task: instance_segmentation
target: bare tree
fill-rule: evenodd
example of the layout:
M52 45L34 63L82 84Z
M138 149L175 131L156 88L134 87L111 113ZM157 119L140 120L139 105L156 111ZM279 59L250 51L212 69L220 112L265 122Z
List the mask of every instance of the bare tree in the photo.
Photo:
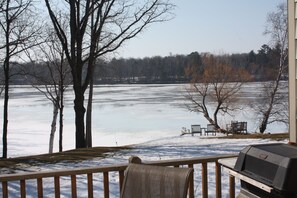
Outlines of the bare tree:
M216 58L212 55L205 55L202 57L203 71L204 69L202 76L200 73L202 66L198 67L196 66L188 68L186 72L192 78L189 89L187 87L187 92L186 99L190 102L186 105L188 110L194 112L202 113L207 120L210 124L214 124L216 129L222 132L225 132L225 129L220 126L218 122L218 118L219 114L229 114L233 111L238 110L235 104L238 99L238 95L237 94L240 89L245 81L249 79L248 73L243 69L236 69L231 67L225 60ZM211 106L215 106L213 110L211 110Z
M64 94L66 90L71 83L72 82L70 69L65 59L65 55L62 47L55 34L49 29L49 34L46 42L40 45L38 50L36 52L39 56L39 60L37 64L31 63L36 66L31 68L33 69L24 68L25 75L30 76L32 86L44 94L46 98L52 102L53 106L53 116L51 125L51 129L49 141L49 153L53 153L54 135L55 137L57 119L59 113L59 152L63 151L63 121L64 99ZM36 69L39 67L42 69Z
M27 50L36 44L36 38L40 30L36 28L36 19L33 20L34 10L33 4L33 0L0 0L0 34L2 39L0 41L0 58L3 63L4 77L4 92L3 125L3 158L7 158L7 146L8 112L9 88L10 83L10 79L12 75L10 71L11 62L13 57L17 57L20 58L20 54Z
M58 115L59 113L59 152L63 151L63 123L64 101L64 94L68 86L71 82L69 67L67 65L65 59L57 59L57 60L46 62L44 70L39 74L31 74L34 78L34 82L33 88L34 87L42 93L43 93L46 98L52 102L53 106L53 116L51 125L51 129L49 141L49 153L53 152L54 137L55 135ZM48 76L44 76L45 73ZM44 71L47 70L48 72Z
M271 42L275 52L274 57L278 58L279 65L275 66L274 75L275 80L264 84L264 88L263 97L262 103L257 107L261 115L260 121L259 128L260 133L264 133L266 129L268 124L275 122L281 122L288 123L288 116L284 108L283 104L288 104L288 99L285 94L281 93L282 90L289 90L285 83L281 83L287 73L288 69L287 56L288 58L288 43L287 12L287 8L285 2L277 6L277 10L268 14L267 19L267 27L264 33L271 36Z
M44 0L51 20L65 52L66 58L71 68L71 72L73 80L73 86L75 97L74 102L76 133L76 148L81 148L86 146L85 137L85 129L84 118L85 114L84 99L84 95L91 81L93 74L95 60L105 54L113 52L119 48L126 41L133 38L145 29L150 24L167 20L172 16L170 12L174 7L166 0L150 0L142 1L120 0L111 0L91 1L93 0L54 1ZM64 10L69 16L69 22L70 26L69 37L57 19L58 13ZM58 8L63 6L63 10L53 9ZM87 72L84 76L83 70ZM64 5L59 7L59 3ZM90 19L93 15L93 20Z

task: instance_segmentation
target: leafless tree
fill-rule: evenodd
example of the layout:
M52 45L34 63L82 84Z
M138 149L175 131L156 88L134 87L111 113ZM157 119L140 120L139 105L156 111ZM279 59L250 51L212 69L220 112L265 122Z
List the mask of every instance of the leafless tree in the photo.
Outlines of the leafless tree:
M53 116L51 125L51 129L49 141L49 153L53 153L54 142L54 138L56 130L56 126L58 115L59 113L59 152L63 151L63 121L64 99L64 94L66 90L71 83L72 82L70 69L65 58L65 54L60 43L58 39L52 30L48 29L47 41L39 45L39 50L36 49L35 53L38 53L39 59L37 65L32 61L31 69L29 68L24 68L24 74L30 77L33 88L34 87L38 90L45 95L46 98L52 102L53 106ZM41 67L41 70L36 68Z
M114 52L128 40L136 36L152 23L161 22L168 20L172 17L171 12L174 6L166 0L147 0L143 1L121 0L106 0L96 1L90 0L54 1L44 0L46 4L50 18L61 43L67 60L71 68L71 72L73 80L73 86L75 97L74 102L76 133L76 148L86 147L84 116L85 118L84 95L93 77L94 65L97 58L109 53ZM64 30L57 19L58 13L63 12L68 13L70 27L69 34ZM83 76L83 70L87 72ZM60 3L64 5L59 6ZM58 9L60 6L62 9ZM93 15L93 21L91 19Z
M288 90L286 83L281 83L287 73L288 69L287 57L288 55L288 44L287 11L286 3L278 4L276 11L268 14L267 19L267 27L264 33L270 36L271 38L272 45L276 52L275 57L279 59L279 65L274 68L276 68L274 74L275 80L264 84L263 99L261 104L256 108L260 110L259 111L261 116L259 125L259 129L260 133L264 133L266 129L268 124L275 122L279 122L288 123L288 116L286 112L288 109L288 99L286 94L280 92L284 90Z
M187 93L186 98L188 102L186 106L189 111L195 112L202 113L209 123L215 125L215 127L218 131L225 132L225 129L219 125L218 120L219 114L229 114L233 111L238 110L238 108L235 104L238 99L238 95L237 94L244 82L248 80L249 76L247 72L243 69L236 69L231 67L226 61L217 58L212 55L205 55L202 57L203 71L204 69L202 76L200 73L201 68L196 66L188 68L187 69L186 73L191 76L192 80L188 89L187 87ZM211 106L216 107L211 111Z
M10 64L13 58L19 58L22 53L30 48L36 44L37 38L36 38L39 33L39 28L35 28L37 19L33 19L34 11L33 0L0 0L0 34L2 39L0 41L0 62L3 63L4 77L4 88L3 129L3 158L7 158L7 139L8 117L8 111L9 89L10 79L12 75L10 71Z

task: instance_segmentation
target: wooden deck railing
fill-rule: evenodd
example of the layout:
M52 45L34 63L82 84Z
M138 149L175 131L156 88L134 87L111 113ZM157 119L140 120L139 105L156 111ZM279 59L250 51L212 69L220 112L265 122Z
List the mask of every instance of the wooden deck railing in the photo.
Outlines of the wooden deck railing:
M110 194L110 181L109 176L111 172L118 172L118 185L119 191L121 190L124 177L124 171L128 164L124 164L122 165L102 166L98 167L60 170L48 171L24 173L0 175L0 181L2 184L2 194L3 198L8 198L9 192L8 184L11 182L19 181L19 192L21 198L25 198L27 194L26 191L26 181L31 180L36 180L36 196L40 198L44 197L44 193L43 180L46 178L53 178L54 184L54 193L56 198L61 197L60 186L60 178L66 176L70 177L71 193L71 197L76 198L79 193L77 187L77 175L86 175L87 191L87 195L89 198L93 198L94 195L93 174L98 173L103 175L103 190L104 198L109 198ZM177 167L184 166L194 168L194 175L199 174L194 166L194 165L201 164L201 182L202 180L201 190L203 198L208 198L208 163L215 163L216 198L222 197L221 167L221 166L218 162L219 159L234 157L237 155L219 155L221 156L204 157L181 159L166 160L149 162L143 162L147 164L162 166L170 166ZM188 197L193 198L194 196L194 176L190 180ZM230 177L230 184L229 189L231 189L230 194L231 198L234 193L234 179Z

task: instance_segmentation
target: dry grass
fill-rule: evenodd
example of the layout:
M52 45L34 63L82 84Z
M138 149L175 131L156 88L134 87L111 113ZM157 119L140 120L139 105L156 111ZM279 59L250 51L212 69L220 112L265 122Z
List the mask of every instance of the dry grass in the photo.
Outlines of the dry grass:
M71 150L57 153L29 156L12 158L4 159L0 159L0 168L9 168L17 166L17 164L23 164L32 165L38 163L55 163L64 161L73 162L86 160L98 157L102 157L103 158L108 155L108 153L112 152L112 153L125 149L129 149L129 147L95 147L93 148L87 148Z
M282 140L290 138L288 133L278 133L274 134L264 133L265 134L257 133L254 133L250 134L237 134L221 137L218 138L229 139L265 139Z

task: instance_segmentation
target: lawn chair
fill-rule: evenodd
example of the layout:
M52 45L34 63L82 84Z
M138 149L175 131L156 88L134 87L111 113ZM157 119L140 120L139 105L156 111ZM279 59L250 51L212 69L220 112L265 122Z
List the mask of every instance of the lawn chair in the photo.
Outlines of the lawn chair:
M130 163L125 172L125 176L121 193L121 198L186 198L188 189L189 180L193 173L193 168L181 168L165 167Z
M242 132L247 134L247 122L242 122Z
M201 136L202 134L201 125L191 125L191 132L192 136L196 133L200 133Z
M206 127L205 134L208 135L210 133L212 133L212 135L216 135L216 128L214 124L207 124L207 129Z
M230 126L230 128L228 124L227 129L227 131L230 133L234 134L243 133L247 133L247 122L242 122L232 121Z

